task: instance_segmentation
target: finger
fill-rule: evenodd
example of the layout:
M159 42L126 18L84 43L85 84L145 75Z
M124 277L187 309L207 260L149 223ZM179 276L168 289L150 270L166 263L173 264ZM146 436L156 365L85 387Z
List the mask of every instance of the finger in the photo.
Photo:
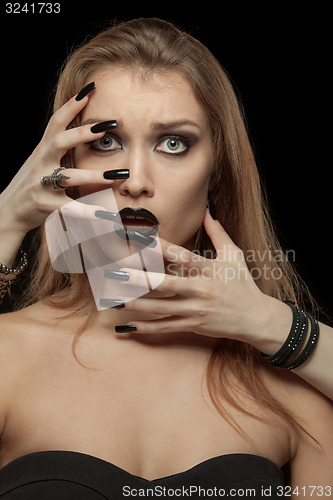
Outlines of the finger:
M94 205L82 203L72 199L66 195L65 191L57 191L50 189L46 196L39 196L39 211L44 212L47 216L56 211L59 211L59 214L63 216L83 219L87 219L99 221L99 219L95 215L96 211L101 210L106 210L103 206L95 204Z
M131 311L140 312L153 314L157 316L192 316L196 313L191 306L191 302L183 297L178 297L164 298L139 298L125 303L125 311Z
M44 136L52 136L67 128L67 127L87 104L89 100L89 95L86 95L85 97L79 100L76 100L77 95L73 97L68 101L60 108L53 114L46 129Z
M227 242L228 244L228 239L231 241L226 232L218 220L214 220L210 214L208 208L205 213L204 219L203 221L205 230L207 234L210 238L216 250L220 249Z
M159 316L193 316L195 312L191 303L187 298L176 296L168 298L137 298L125 303L124 311L131 311L147 313Z
M146 271L148 272L127 268L121 268L120 271L128 274L128 279L126 282L126 286L136 286L147 290L147 285L150 290L154 290L175 295L184 295L190 297L201 297L201 292L195 286L194 280L184 277ZM112 279L112 272L106 273L108 277Z
M242 253L240 249L238 248L222 226L218 220L214 220L211 216L207 208L204 219L204 227L207 234L211 240L218 255L228 255L228 260L233 259L239 254L239 258Z
M96 184L106 185L110 186L114 184L117 179L104 179L104 172L109 172L109 175L120 175L119 170L110 171L101 170L83 169L79 169L69 168L62 171L62 174L69 178L59 182L62 186L69 187L89 185ZM125 177L125 170L123 170L123 174Z
M129 325L136 325L136 333L143 334L172 333L183 333L185 332L192 333L191 319L188 317L181 317L175 315L164 318L146 321L132 321L126 324Z
M83 203L73 200L68 197L66 197L69 203L64 204L58 208L59 211L63 216L76 218L81 219L100 220L95 216L95 212L99 210L105 210L104 207L97 205L92 205Z
M161 246L162 253L164 258L170 262L178 266L183 266L189 269L195 267L199 268L206 260L206 259L188 250L183 247L170 242L162 238L159 238Z
M92 125L85 125L73 128L68 130L64 130L60 132L55 135L50 143L50 147L54 151L56 159L61 159L68 150L76 147L82 144L91 142L102 137L105 133L105 130L101 132L95 133L91 132Z

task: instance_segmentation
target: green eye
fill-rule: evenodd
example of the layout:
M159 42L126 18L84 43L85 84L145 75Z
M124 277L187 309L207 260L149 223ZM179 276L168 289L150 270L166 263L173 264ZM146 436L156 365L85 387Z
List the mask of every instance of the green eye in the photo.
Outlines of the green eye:
M169 154L174 154L174 155L186 153L189 149L189 146L186 140L178 137L169 137L160 142L157 148L156 149L157 151Z
M114 142L112 138L107 136L104 136L99 142L101 147L104 149L107 149L111 147L113 143Z
M90 143L90 147L94 150L96 150L102 152L107 152L119 150L122 150L122 146L118 139L117 139L112 135L110 133L106 133L103 137L94 141Z
M172 151L176 151L180 149L181 149L181 141L176 139L169 139L166 144L167 148Z

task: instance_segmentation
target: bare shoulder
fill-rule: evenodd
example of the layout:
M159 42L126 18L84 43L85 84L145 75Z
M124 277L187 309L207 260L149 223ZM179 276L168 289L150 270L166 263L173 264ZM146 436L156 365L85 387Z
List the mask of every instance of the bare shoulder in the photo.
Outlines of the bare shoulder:
M34 305L18 311L2 314L0 316L0 385L4 380L8 380L9 373L14 365L17 373L25 359L33 353L42 338L43 320L45 316L44 307L38 304Z
M52 311L42 303L37 303L22 310L3 314L0 315L0 436L1 436L5 425L6 415L11 402L15 396L17 388L21 386L23 382L29 380L32 372L40 364L40 360L45 358L47 351L48 340L52 334L52 330L46 326L49 324L52 328L52 320L48 321L52 314Z
M49 305L46 301L41 301L25 308L21 310L0 315L0 371L15 361L17 371L19 362L24 365L26 359L31 364L34 359L38 359L42 351L45 355L49 345L52 350L52 340L59 339L62 328L59 326L66 322L66 318L67 310L53 307Z
M291 438L290 453L291 487L307 487L305 498L325 495L321 489L313 490L311 496L310 486L327 486L333 489L333 402L294 373L267 368L267 378L270 388L275 396L292 414L301 427L298 429L293 426L290 434Z
M16 347L18 342L22 348L27 344L25 343L30 343L34 336L37 337L45 319L47 314L45 305L41 303L38 303L18 311L2 314L0 316L0 353L2 353L5 348L7 353L10 346Z
M27 339L31 324L31 318L25 309L18 311L2 314L0 316L0 369L6 365L6 359L9 359L12 353L16 352L16 356L23 349Z
M7 415L8 403L12 394L12 382L15 378L15 374L19 374L24 354L29 344L26 332L26 315L24 311L18 311L0 315L0 436L2 436L6 421Z

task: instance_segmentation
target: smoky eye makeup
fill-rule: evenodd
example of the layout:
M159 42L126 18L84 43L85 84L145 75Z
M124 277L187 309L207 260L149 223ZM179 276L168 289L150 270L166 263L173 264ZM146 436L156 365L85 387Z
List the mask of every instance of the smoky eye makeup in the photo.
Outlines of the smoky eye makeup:
M108 153L115 151L119 151L123 149L122 145L119 138L118 138L113 134L109 132L106 132L103 137L93 141L88 142L87 144L90 149L101 154Z
M159 139L154 149L154 151L172 156L181 156L187 154L192 146L192 142L190 138L177 135L165 135ZM119 139L112 134L107 132L103 137L93 141L88 142L87 144L90 149L98 153L104 154L122 150L123 147Z
M182 156L188 153L190 149L192 144L189 138L178 135L165 135L160 138L154 150L155 151L166 154L174 156Z
M201 136L199 132L188 129L182 130L177 127L170 127L169 131L166 126L163 134L155 134L155 137L151 136L151 146L153 151L166 156L176 159L189 153L192 147L199 141ZM86 143L90 151L100 155L113 153L124 150L123 143L118 134L116 135L114 131L108 130L102 137Z

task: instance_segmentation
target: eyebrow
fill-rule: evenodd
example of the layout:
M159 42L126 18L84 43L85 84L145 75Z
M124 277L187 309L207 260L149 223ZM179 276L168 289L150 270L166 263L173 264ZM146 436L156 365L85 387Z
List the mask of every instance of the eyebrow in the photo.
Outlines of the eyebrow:
M152 130L157 131L163 131L168 129L177 128L185 126L189 126L194 127L201 129L200 128L198 124L190 120L178 120L180 121L165 122L167 123L160 122L152 123L151 126Z
M109 119L97 118L91 118L82 122L81 125L82 126L89 124L95 124L100 123L106 121L110 121ZM118 120L117 123L118 125Z
M151 129L154 131L163 131L171 129L179 128L184 126L188 126L195 127L201 129L199 125L193 121L184 119L185 120L181 120L166 122L155 122L151 124ZM104 118L90 118L81 123L81 126L89 124L93 124L102 122L107 120ZM123 122L120 120L116 120L117 124L117 129L123 128Z

